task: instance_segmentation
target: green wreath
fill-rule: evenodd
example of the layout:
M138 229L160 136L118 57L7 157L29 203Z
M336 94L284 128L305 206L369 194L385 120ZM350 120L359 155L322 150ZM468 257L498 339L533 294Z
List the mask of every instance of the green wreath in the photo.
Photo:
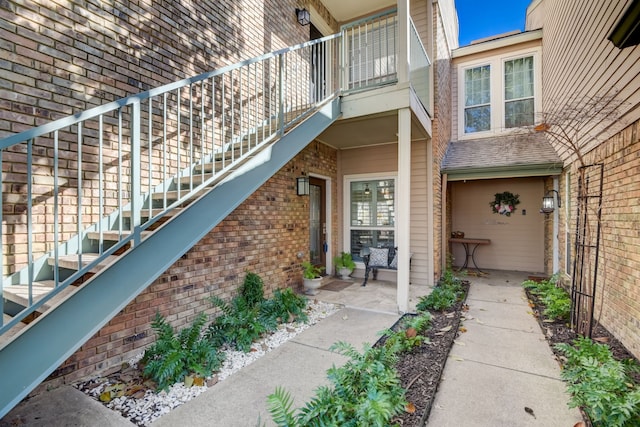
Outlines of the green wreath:
M509 192L505 192L501 193L495 193L495 199L490 203L493 213L497 213L503 215L510 216L515 210L517 205L520 203L518 194L514 195L513 193Z

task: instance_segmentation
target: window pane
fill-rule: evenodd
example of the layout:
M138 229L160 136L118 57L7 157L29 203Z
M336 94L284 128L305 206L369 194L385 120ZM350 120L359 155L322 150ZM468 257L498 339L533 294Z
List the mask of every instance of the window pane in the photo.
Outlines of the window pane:
M351 252L352 256L355 261L362 261L362 257L360 255L361 250L370 247L395 247L394 230L352 230L350 235L351 245Z
M372 205L373 195L370 182L351 182L351 226L369 226L373 225L373 207Z
M486 104L490 102L490 66L488 65L465 70L465 106L474 106L480 104Z
M385 227L394 226L395 222L394 201L394 184L393 180L384 180L378 182L376 186L376 226L383 226Z
M395 208L395 179L379 179L366 181L355 181L350 183L350 234L351 252L355 260L360 260L360 250L368 247L393 246L394 242Z
M524 100L507 102L505 105L505 127L509 128L532 125L534 121L534 99L526 99Z
M466 108L464 113L464 117L465 133L469 133L490 130L490 106L481 106L483 107Z
M505 90L505 99L509 100L535 96L534 95L534 88L533 57L526 57L505 62L505 74L504 78Z

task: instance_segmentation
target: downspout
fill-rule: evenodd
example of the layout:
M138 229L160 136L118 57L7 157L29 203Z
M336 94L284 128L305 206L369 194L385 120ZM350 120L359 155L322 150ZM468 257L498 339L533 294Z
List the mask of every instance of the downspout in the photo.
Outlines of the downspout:
M554 274L558 273L560 268L559 261L559 214L560 208L555 208L553 215L553 237L552 235L553 243L553 253L552 257L553 263L552 270ZM553 176L553 188L556 192L557 198L560 202L559 189L559 180L557 176Z

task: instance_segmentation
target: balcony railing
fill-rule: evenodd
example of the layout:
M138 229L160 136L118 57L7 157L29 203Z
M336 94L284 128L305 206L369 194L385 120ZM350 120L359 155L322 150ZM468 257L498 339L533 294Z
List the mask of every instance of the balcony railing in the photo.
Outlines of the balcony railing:
M391 11L357 20L342 27L343 77L342 91L346 93L361 90L369 90L379 86L396 83L398 79L397 73L398 55L398 17L396 11ZM410 28L410 84L426 111L429 111L430 69L431 63L413 21L409 18Z
M395 12L384 13L359 20L342 27L342 35L343 61L345 73L343 75L343 92L366 89L377 86L397 82L397 16Z
M430 102L430 67L431 63L413 21L410 21L410 84L426 111L429 112Z

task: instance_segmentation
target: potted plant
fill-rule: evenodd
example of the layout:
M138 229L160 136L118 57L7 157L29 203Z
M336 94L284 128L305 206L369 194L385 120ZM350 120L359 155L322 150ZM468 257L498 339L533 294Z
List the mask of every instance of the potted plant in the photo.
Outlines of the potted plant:
M342 252L337 256L333 260L338 274L343 280L347 280L354 269L355 269L356 265L352 258L352 253Z
M302 262L303 272L303 279L305 291L306 295L316 295L318 291L316 290L320 287L322 279L321 274L325 267L318 267L307 261Z

